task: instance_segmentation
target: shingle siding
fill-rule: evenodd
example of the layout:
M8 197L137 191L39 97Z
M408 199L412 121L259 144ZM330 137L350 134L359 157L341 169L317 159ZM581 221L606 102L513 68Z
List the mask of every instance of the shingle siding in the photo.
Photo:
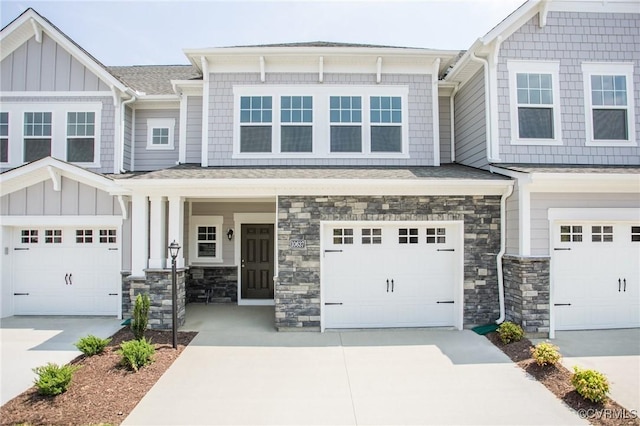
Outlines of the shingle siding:
M585 13L569 12L549 12L546 25L540 29L537 15L504 41L500 50L498 68L499 123L500 129L500 161L509 163L615 164L624 165L640 164L640 147L595 147L585 146L585 97L581 64L585 62L633 62L634 68L635 121L640 114L640 44L640 14ZM510 110L516 106L510 106L507 64L508 59L551 61L560 61L559 89L560 95L562 146L518 146L510 144L511 129ZM640 141L640 126L636 126L636 142Z
M135 115L135 132L134 155L134 171L145 171L154 170L171 167L176 165L178 161L179 131L179 109L163 110L137 109ZM151 150L147 149L147 141L148 129L147 120L151 118L175 119L174 136L174 149L168 150L163 149L157 150Z
M488 165L486 149L486 124L485 87L483 70L481 69L460 89L455 99L455 134L456 136L455 145L456 162L474 167L486 168Z
M133 110L129 107L125 105L124 137L123 158L123 166L126 171L131 171L133 166L133 144L132 140L133 122Z
M187 101L186 142L186 153L185 162L201 164L202 131L202 118L203 98L196 96L188 96Z

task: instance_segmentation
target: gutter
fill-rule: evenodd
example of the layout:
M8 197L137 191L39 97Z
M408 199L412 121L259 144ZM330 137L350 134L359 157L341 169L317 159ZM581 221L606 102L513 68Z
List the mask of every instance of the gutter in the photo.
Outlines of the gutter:
M491 148L492 133L491 120L490 86L489 67L489 63L487 59L476 56L475 52L470 51L470 59L479 62L483 65L483 71L485 87L485 116L486 138L485 142L486 146L487 159L489 163L493 163Z
M450 95L450 143L451 147L450 148L451 152L450 157L452 163L455 162L455 102L455 96L460 87L460 83L456 83Z
M126 106L136 101L137 99L135 93L131 93L132 97L128 100L122 102L120 112L121 116L120 118L121 122L120 131L120 166L119 168L121 174L127 171L124 168L124 159L125 137L125 116Z
M505 311L504 283L503 270L503 259L506 249L506 199L513 194L513 185L510 185L502 195L500 205L501 223L501 227L500 250L496 258L497 264L497 273L498 283L499 301L500 317L494 322L497 324L504 322L506 314Z

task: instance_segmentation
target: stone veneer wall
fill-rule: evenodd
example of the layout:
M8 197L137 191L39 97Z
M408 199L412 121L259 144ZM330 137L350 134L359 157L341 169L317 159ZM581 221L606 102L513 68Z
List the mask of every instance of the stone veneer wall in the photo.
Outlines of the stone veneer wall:
M550 257L524 257L505 255L503 259L504 284L505 288L505 301L506 319L521 325L526 333L531 336L543 335L549 333L550 304L549 300L550 284Z
M363 196L355 197L333 196L279 196L278 201L278 280L275 288L276 326L279 330L293 329L318 330L320 325L320 221L424 221L455 220L464 221L464 328L494 321L499 315L496 262L496 257L500 248L500 196ZM293 251L289 249L289 239L306 239L306 248Z
M238 288L238 280L237 267L233 266L211 266L204 267L196 266L192 266L189 270L186 283L186 289L187 303L198 302L204 302L206 299L206 291L211 290L209 302L218 303L233 303L237 302Z
M147 270L144 277L136 277L128 276L123 279L123 288L122 309L123 318L127 319L132 317L133 305L138 294L149 294L151 300L149 318L149 328L154 329L172 329L172 291L171 270ZM177 272L178 314L178 326L184 325L185 320L185 270L180 268Z

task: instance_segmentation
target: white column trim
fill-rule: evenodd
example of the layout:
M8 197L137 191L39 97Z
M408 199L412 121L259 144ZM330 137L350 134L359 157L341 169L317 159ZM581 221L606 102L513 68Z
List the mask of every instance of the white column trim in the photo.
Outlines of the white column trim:
M167 245L174 241L175 241L179 244L181 248L177 258L176 259L176 264L179 269L185 267L184 256L185 245L184 242L184 198L180 196L168 196L169 206L168 231L166 242L167 240ZM167 254L167 259L166 264L171 265L171 259Z
M146 195L135 194L132 196L131 221L131 227L132 231L131 238L131 270L132 276L139 277L145 275L144 271L148 266L148 203Z
M165 198L161 196L150 196L150 230L154 230L149 234L149 242L150 240L148 267L154 269L165 269L166 251L167 244L166 239L166 217Z
M201 58L201 62L203 74L203 102L202 111L201 156L201 167L208 167L208 148L209 126L209 108L210 86L210 80L208 60L203 55Z

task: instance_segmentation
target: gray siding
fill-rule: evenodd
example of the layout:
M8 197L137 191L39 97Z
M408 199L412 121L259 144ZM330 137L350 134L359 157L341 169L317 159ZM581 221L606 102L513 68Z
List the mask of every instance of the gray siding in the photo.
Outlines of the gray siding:
M640 114L640 37L640 14L621 14L549 12L546 26L540 29L537 15L502 43L498 67L499 127L500 160L507 163L619 164L640 164L640 147L585 147L585 129L584 90L581 66L582 62L634 62L635 120ZM535 60L555 60L560 62L559 89L560 89L562 146L516 146L510 144L511 131L508 74L506 63L508 59ZM636 125L636 141L640 141L640 126Z
M123 162L123 168L128 171L132 171L133 160L132 156L133 152L132 133L133 127L133 110L129 107L125 106L124 134Z
M136 109L135 114L135 123L134 162L133 170L138 171L148 171L172 167L176 165L178 161L179 129L179 109L163 110L152 110ZM175 120L174 137L174 149L170 150L151 150L147 149L147 118L166 118Z
M443 164L451 163L451 125L450 102L450 97L438 97L439 107L439 125L440 147L440 163Z
M239 233L234 235L234 239L230 242L226 237L227 230L235 227L234 218L234 213L272 213L275 221L276 213L275 199L272 203L262 202L250 203L246 202L236 203L196 202L192 203L191 216L223 216L223 223L221 232L223 252L222 253L223 263L219 264L214 264L214 266L233 266L237 265L235 258L235 251L236 238L239 238ZM185 261L188 262L189 240L189 228L186 227L184 236L185 252Z
M110 91L109 86L102 81L92 72L69 54L65 49L44 33L42 37L42 43L37 43L33 37L5 58L0 65L0 88L3 92L16 91Z
M535 256L549 255L549 232L548 209L555 208L640 208L640 200L637 194L611 194L595 193L591 194L587 193L583 194L569 193L531 193L531 254Z
M486 168L488 164L486 149L486 122L485 89L483 69L481 69L460 89L455 98L455 107L454 111L455 119L455 125L456 161L458 163L481 168Z
M63 103L101 102L102 106L100 135L100 154L99 161L101 167L90 170L101 173L113 173L114 161L114 142L116 137L115 132L115 110L112 97L74 97L72 96L66 97L61 94L61 96L51 97L40 96L26 97L18 97L4 96L0 97L0 106L2 102L21 103ZM22 118L9 116L10 125L16 125L21 126ZM61 143L65 143L65 141L53 140L54 144ZM53 123L54 126L59 126L61 123ZM7 168L0 168L0 171L5 171ZM66 158L60 158L60 160L66 161Z
M186 155L185 159L186 163L194 163L201 164L202 131L202 119L203 97L188 96L187 100L186 145Z
M290 74L286 73L266 74L266 83L261 83L259 74L250 73L242 74L211 74L209 98L210 107L209 122L208 158L210 166L292 165L361 165L366 166L387 165L391 166L408 165L433 165L433 133L431 75L382 75L381 85L403 85L409 87L408 105L409 149L410 159L384 159L362 158L336 159L232 159L233 147L233 110L234 106L233 85L303 84L316 85L318 80L318 73ZM375 74L324 74L324 83L338 85L375 85Z

